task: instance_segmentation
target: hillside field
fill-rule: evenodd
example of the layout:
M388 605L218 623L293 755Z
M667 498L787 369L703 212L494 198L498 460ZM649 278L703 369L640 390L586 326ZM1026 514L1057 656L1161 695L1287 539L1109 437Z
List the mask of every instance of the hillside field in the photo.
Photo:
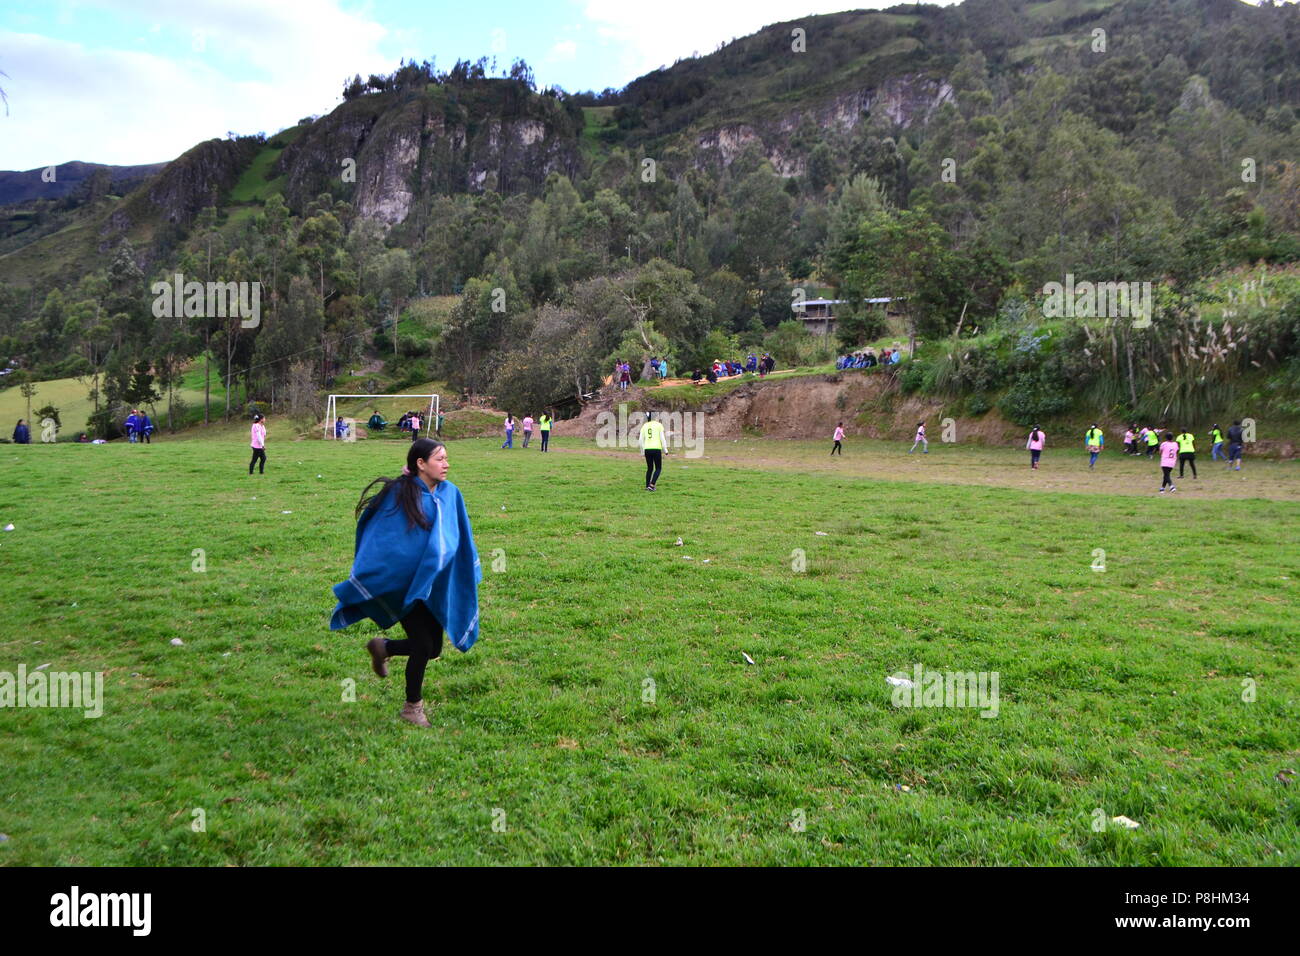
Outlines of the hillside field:
M401 443L294 441L291 427L273 419L266 475L247 475L246 427L219 426L194 439L141 445L3 447L1 457L0 544L7 612L0 618L0 668L105 671L104 716L63 709L0 710L0 865L859 864L1300 865L1300 786L1277 775L1300 764L1300 560L1292 533L1300 517L1300 479L1293 462L1252 462L1237 476L1201 457L1202 477L1170 498L1155 495L1159 469L1110 454L1090 476L1082 451L1050 450L1032 477L1022 451L933 445L925 460L900 443L848 441L843 461L825 458L831 442L711 441L700 459L670 453L658 492L645 493L640 456L562 437L548 456L481 438L450 443L451 478L465 493L483 566L481 640L467 655L447 646L425 680L431 731L400 723L402 661L381 681L361 649L375 625L328 632L332 585L349 575L357 496L370 478L400 470ZM924 668L1000 675L997 716L959 707L894 707L886 676ZM1131 831L1106 822L1122 814L1141 825Z

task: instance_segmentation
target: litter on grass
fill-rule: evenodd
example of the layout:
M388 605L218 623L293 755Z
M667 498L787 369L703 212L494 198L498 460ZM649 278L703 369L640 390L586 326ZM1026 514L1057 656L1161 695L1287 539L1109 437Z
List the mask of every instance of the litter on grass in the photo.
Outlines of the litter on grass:
M742 655L746 663L750 665L755 665L754 659L749 655L746 652L742 651Z
M1112 817L1112 822L1121 827L1128 829L1138 829L1142 824L1122 815Z
M11 523L6 525L4 529L6 531L11 531L15 530L15 525Z
M814 533L818 536L828 536L828 533L822 531L818 531Z
M889 685L897 687L912 688L916 686L914 682L907 678L894 676L886 676L886 681Z
M179 638L174 638L169 642L173 646L183 646L184 642Z

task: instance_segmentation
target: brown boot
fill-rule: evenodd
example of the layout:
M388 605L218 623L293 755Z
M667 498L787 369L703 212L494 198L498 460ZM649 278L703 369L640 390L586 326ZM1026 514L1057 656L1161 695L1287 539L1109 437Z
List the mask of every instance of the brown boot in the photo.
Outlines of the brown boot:
M405 702L400 713L400 718L419 726L427 728L431 726L424 713L423 702L422 701L414 703Z
M365 646L372 659L372 666L374 671L379 677L384 678L388 676L386 661L389 656L386 650L385 639L381 636L369 640Z

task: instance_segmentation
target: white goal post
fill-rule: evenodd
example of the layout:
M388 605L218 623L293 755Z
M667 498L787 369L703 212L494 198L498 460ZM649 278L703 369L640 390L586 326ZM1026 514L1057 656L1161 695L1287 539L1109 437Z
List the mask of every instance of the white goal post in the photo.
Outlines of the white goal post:
M332 393L328 396L327 411L324 426L326 439L335 438L335 421L337 417L337 400L361 398L368 399L378 399L382 398L395 399L407 398L418 399L429 399L429 413L425 418L423 431L424 435L433 435L436 423L436 418L440 408L440 397L436 394L340 394Z

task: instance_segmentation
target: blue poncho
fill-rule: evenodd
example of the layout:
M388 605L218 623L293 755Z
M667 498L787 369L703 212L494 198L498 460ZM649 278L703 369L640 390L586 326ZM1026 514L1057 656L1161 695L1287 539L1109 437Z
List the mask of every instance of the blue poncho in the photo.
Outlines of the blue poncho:
M433 527L427 531L418 526L410 527L392 485L376 507L369 507L357 524L354 566L350 578L332 588L339 601L330 621L331 630L342 629L368 617L385 630L400 620L420 601L424 602L453 644L463 653L470 649L478 637L478 606L477 589L482 573L463 496L454 484L443 480L431 493L418 478L408 476L401 480L415 481L422 492L422 506Z

